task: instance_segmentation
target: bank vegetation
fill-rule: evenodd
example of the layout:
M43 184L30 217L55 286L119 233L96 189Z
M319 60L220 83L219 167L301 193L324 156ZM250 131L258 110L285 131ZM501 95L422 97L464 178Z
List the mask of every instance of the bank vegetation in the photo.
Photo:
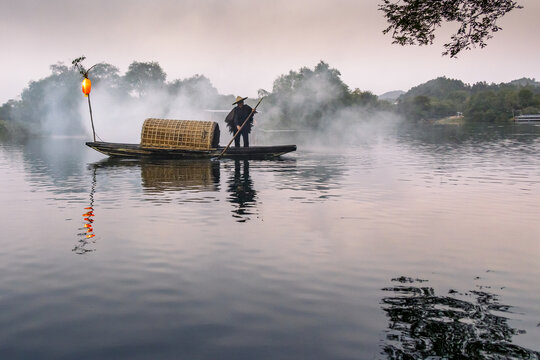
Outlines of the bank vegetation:
M270 90L260 89L257 95L266 97L261 116L264 126L271 128L316 130L324 128L346 109L350 113L361 113L357 121L367 118L371 114L383 112L397 113L412 123L434 123L443 119L442 123L495 122L500 123L509 122L514 115L540 113L540 83L532 79L524 78L507 83L495 84L480 82L470 85L459 80L440 77L414 87L396 99L382 100L370 91L350 87L343 82L340 72L322 60L312 68L304 67L279 76ZM166 73L157 62L140 62L134 61L123 75L113 64L101 63L93 67L89 75L92 81L92 94L106 94L117 107L130 108L145 102L156 112L152 116L166 116L179 106L188 106L198 110L211 109L230 109L235 96L244 94L220 94L207 77L200 75L168 81ZM86 100L81 92L81 75L74 68L58 63L50 67L51 73L45 78L31 82L16 99L10 100L0 106L0 139L21 139L31 136L62 135L76 135L84 133L87 116Z

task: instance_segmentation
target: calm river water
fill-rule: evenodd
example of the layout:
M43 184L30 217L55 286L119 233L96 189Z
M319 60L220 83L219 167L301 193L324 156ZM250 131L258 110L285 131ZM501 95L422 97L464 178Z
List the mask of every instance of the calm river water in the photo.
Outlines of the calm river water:
M352 146L317 147L299 144L299 151L278 161L111 161L85 146L83 139L60 138L37 140L24 145L0 144L0 359L389 359L438 357L540 358L540 126L479 127L432 127L418 131L400 129L378 132Z

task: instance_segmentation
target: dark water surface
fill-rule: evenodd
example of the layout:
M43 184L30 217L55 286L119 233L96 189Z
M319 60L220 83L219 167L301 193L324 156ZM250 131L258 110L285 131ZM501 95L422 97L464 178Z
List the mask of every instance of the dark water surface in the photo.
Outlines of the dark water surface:
M418 132L399 130L376 134L354 146L317 148L299 145L299 151L278 161L112 161L86 147L81 139L43 139L23 145L0 144L0 275L0 359L390 359L440 357L540 359L540 127L482 127L476 128L435 127Z

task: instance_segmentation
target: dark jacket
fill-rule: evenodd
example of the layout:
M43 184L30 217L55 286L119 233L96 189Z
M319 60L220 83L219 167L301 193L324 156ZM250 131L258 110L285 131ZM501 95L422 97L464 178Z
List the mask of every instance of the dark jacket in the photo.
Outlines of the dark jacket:
M229 130L233 135L237 130L237 126L242 126L243 123L250 114L252 112L252 108L248 105L245 104L241 107L237 106L231 110L231 111L227 116L225 121ZM244 127L242 131L244 133L250 133L252 127L253 121L253 116L251 116L247 123Z

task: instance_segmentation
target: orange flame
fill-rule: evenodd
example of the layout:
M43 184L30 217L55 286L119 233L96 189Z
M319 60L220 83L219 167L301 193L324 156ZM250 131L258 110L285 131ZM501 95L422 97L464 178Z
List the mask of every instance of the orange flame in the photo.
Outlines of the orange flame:
M82 91L85 96L87 96L90 94L91 88L91 81L87 78L85 78L82 83Z

